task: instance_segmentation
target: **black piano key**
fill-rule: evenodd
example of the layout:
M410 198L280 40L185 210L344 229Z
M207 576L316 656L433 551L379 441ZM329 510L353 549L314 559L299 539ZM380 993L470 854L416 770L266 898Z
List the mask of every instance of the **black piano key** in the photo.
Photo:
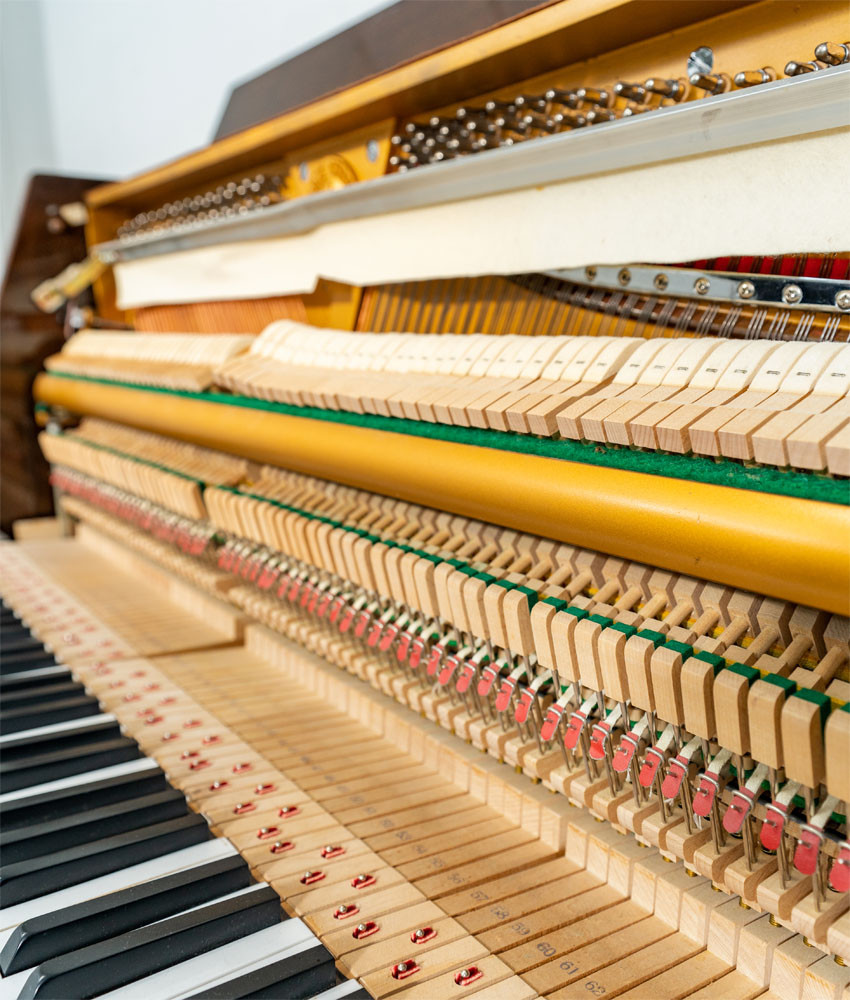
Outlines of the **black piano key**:
M7 625L5 623L0 629L0 653L11 647L23 644L27 645L38 641L32 634L28 628L18 621Z
M211 987L190 996L187 1000L239 1000L243 998L268 998L272 1000L308 1000L336 985L337 979L334 958L326 948L318 943L286 958L274 961L263 967L235 977L227 982Z
M201 842L212 837L203 816L193 814L85 844L75 846L41 857L0 867L0 894L4 906L11 906L40 896Z
M141 753L135 741L127 737L118 736L110 740L96 740L80 746L76 745L10 761L3 760L0 764L0 793L5 793L74 775L89 772L141 757Z
M97 777L90 780L70 781L63 788L53 788L41 793L37 787L29 794L1 803L4 830L13 830L50 820L74 815L83 810L102 806L165 790L168 786L164 773L160 768L154 766L131 772Z
M6 865L53 853L59 850L187 815L188 808L185 798L179 790L168 788L163 791L95 809L89 809L58 820L54 820L8 832L0 832L0 856Z
M42 643L25 629L19 631L13 632L6 638L0 632L0 656L4 657L37 650L43 652L44 648Z
M97 699L89 694L65 699L60 699L28 708L12 709L0 711L0 730L4 735L23 731L29 729L98 714L100 709Z
M253 880L247 865L238 854L147 882L48 914L25 921L15 929L0 954L0 969L4 975L10 975L46 961L180 913L251 885Z
M2 705L4 710L26 707L58 698L85 694L85 687L79 682L61 679L52 683L33 686L21 686L13 690L4 690Z
M0 674L6 675L19 673L29 670L34 670L53 665L57 665L57 661L54 655L44 649L40 648L17 654L0 656Z
M258 886L231 897L198 907L190 912L171 917L43 963L33 970L20 992L18 1000L65 1000L69 997L85 1000L160 971L271 926L281 920L280 899L269 886Z

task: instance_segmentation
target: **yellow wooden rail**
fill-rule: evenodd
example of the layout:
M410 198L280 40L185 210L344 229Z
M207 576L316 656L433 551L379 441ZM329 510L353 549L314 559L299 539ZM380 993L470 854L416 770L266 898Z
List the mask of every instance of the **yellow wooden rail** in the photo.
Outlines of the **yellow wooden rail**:
M121 387L78 382L41 373L34 386L37 400L81 414L93 415L316 476L702 578L845 615L850 611L850 507L668 478L383 431Z

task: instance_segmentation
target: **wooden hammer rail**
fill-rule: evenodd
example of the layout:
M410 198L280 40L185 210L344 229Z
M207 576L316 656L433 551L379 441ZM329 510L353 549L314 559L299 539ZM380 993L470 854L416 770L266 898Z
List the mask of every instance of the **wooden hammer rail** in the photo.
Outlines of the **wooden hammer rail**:
M847 399L850 347L842 344L676 337L645 340L619 336L551 336L345 333L284 321L270 325L245 354L223 363L216 376L220 384L239 393L290 404L462 426L637 447L684 454L693 453L848 474L846 435L832 440L850 420Z
M534 792L412 717L400 718L392 705L343 675L306 660L305 654L263 630L251 628L247 650L224 650L106 663L71 656L75 671L157 760L207 818L243 852L258 876L270 882L291 912L301 913L350 975L358 976L374 996L444 997L477 992L485 1000L546 996L618 995L632 997L774 997L839 995L848 979L846 970L756 912L670 867L657 855ZM8 580L4 595L35 623L46 579L19 550L4 552ZM308 679L314 694L295 678ZM42 549L39 564L50 563Z
M45 359L45 367L49 370L179 389L201 391L212 384L214 369L248 348L253 338L243 334L127 334L117 331L81 330L64 344L61 351Z
M666 726L655 749L651 737L659 734L653 721L651 734L647 723L631 710L631 740L621 740L620 750L631 748L633 756L644 738L646 741L643 766L631 770L631 791L614 773L612 766L622 775L624 770L615 767L611 736L616 734L617 715L611 711L618 707L604 696L593 695L601 689L586 683L582 689L581 674L574 678L569 675L579 692L584 691L584 701L574 695L569 727L562 726L569 711L566 698L558 704L537 679L548 679L527 669L535 662L532 658L521 671L514 665L520 657L504 657L494 660L500 671L512 669L510 677L503 678L501 691L496 682L497 674L487 678L488 661L493 662L489 654L483 657L480 643L476 664L474 647L462 649L463 634L457 633L453 646L449 633L442 637L442 644L433 635L427 649L423 646L419 656L424 656L418 675L425 680L424 664L427 661L429 675L425 687L416 677L416 668L411 668L409 659L406 672L398 661L398 649L394 660L388 644L381 655L381 636L385 628L389 636L394 623L411 614L411 593L415 593L416 579L405 574L400 577L414 590L397 597L392 616L381 618L380 608L370 607L366 593L359 606L357 594L345 591L344 577L336 576L340 584L335 590L327 589L327 582L315 579L315 565L312 566L313 578L308 577L312 567L296 567L269 561L276 558L274 551L252 551L243 545L235 552L256 582L261 568L264 575L271 570L274 582L274 591L287 594L288 602L265 597L256 590L231 590L228 595L248 610L249 613L298 639L305 621L318 626L321 634L321 616L306 614L300 606L302 600L314 610L323 586L326 610L331 599L340 600L343 619L349 618L342 632L346 634L356 617L357 622L350 635L344 634L342 647L366 654L359 670L374 683L392 691L402 701L438 720L467 739L472 738L482 749L521 765L534 777L542 777L550 786L665 849L669 854L683 858L695 869L741 893L751 904L765 907L794 925L806 929L815 940L823 940L825 926L845 908L841 894L835 896L832 887L842 872L841 864L832 863L829 886L825 882L827 859L837 850L827 837L819 856L815 852L814 880L805 877L805 857L799 853L805 839L793 818L785 824L784 834L779 833L779 859L765 841L765 828L769 832L774 828L765 820L771 817L760 805L752 805L760 792L762 780L770 779L775 800L786 812L790 801L784 803L775 783L781 775L782 758L774 766L778 769L774 777L764 763L764 757L748 754L748 744L740 741L759 738L758 747L781 753L781 736L786 736L785 744L800 747L800 752L786 767L786 776L793 780L781 787L792 794L803 790L805 779L812 781L805 793L809 817L825 825L829 817L822 815L824 805L839 791L842 780L842 762L847 758L841 740L846 727L845 712L832 713L826 734L826 745L815 731L807 731L812 749L807 754L796 733L796 719L789 711L790 720L777 727L775 716L766 715L768 723L757 730L750 726L742 696L747 699L749 686L763 698L770 696L770 711L777 712L777 701L771 685L757 680L759 671L724 668L718 678L729 670L730 692L723 688L706 689L705 684L687 692L692 701L691 713L705 719L707 711L717 728L709 754L704 758L706 771L699 777L692 764L698 759L697 748L703 748L703 739L692 740L674 724ZM676 671L682 671L683 660L710 680L719 664L716 652L707 658L693 657L686 661L681 639L668 640L653 653L655 638L643 654L644 671L647 669L647 656L656 659L660 650L662 655L653 673L649 662L652 693L663 690L665 672L669 673L667 685L679 681L679 699L683 700L684 685ZM735 762L736 772L748 774L746 788L738 781L738 789L731 777L721 795L712 795L711 808L702 813L710 818L710 825L695 829L691 817L694 799L704 795L703 788L714 773L711 764L717 769L720 780L725 777L721 768L728 768L731 759L730 749L740 754ZM570 641L578 645L580 663L595 662L600 669L597 650L601 625L607 630L611 626L586 615L580 623L575 616L578 610L591 611L602 602L581 608L577 604L570 615L555 611L572 623L577 632ZM842 662L841 641L838 637L818 670L807 678L805 671L794 674L804 682L804 693L810 683L820 687L831 671ZM589 744L589 717L593 709L604 703L609 711L605 720L600 714L594 731L594 741L602 744L603 753L594 755ZM782 657L771 665L781 673L791 671L795 657L805 645L813 642L811 634L804 642L800 632L792 642L797 647L783 663ZM758 634L753 642L746 643L746 649L753 649L750 662L754 662L758 651L770 659L765 646L777 642L776 626L772 633L766 629L760 643ZM466 683L472 687L471 695L465 695L462 703L454 693L455 673L462 666L461 679L472 667L475 679L468 677ZM734 839L726 843L726 833L720 827L721 809L725 806L724 826L740 816L742 822L732 832L741 831L745 838L743 845ZM303 501L311 491L301 477L278 476L278 480L297 484ZM571 742L571 754L558 750L562 738L568 740L577 725L584 739ZM611 629L618 643L635 639L645 642L646 635ZM816 807L814 797L825 765L827 792L819 797ZM755 844L753 829L749 826L753 818L761 821L761 844ZM233 494L222 495L239 504L261 502L256 498L237 497ZM349 532L353 545L368 544L362 533ZM670 769L662 784L659 766L669 751L667 766ZM811 701L804 699L807 718L812 719L809 704L819 705L825 702L815 696ZM798 782L796 768L813 767L821 770L807 772L802 782ZM679 780L671 802L666 801L671 796L665 787L668 780ZM520 709L525 704L526 718L515 729L510 717L515 716L520 721ZM493 593L506 599L509 592L492 581ZM737 642L746 630L746 622L733 629ZM792 844L791 855L799 866L796 872L790 870L788 847ZM582 624L593 625L590 635L580 638ZM729 655L747 656L744 645L735 646L739 653ZM297 601L290 595L293 582L299 592ZM612 591L611 581L602 581L602 589ZM490 681L481 698L481 680ZM592 760L607 762L603 772ZM395 552L400 559L408 557L410 552ZM669 662L668 655L675 652L679 660ZM323 496L314 483L313 492L319 497ZM649 767L650 781L642 780ZM297 534L289 534L289 541L299 538ZM551 726L551 712L558 725ZM584 761L584 769L575 766L579 761ZM306 539L299 542L303 553ZM689 780L695 782L689 794ZM482 675L477 675L477 668L483 667ZM493 643L492 634L488 633L488 642ZM621 718L629 718L629 709ZM260 523L255 512L254 524ZM501 616L508 616L503 606ZM504 620L497 618L504 630ZM314 517L310 524L319 525ZM274 470L266 470L274 478ZM370 645L370 637L378 636ZM411 530L406 537L415 537ZM526 683L519 680L523 673ZM244 534L244 524L238 528ZM652 793L654 775L655 794Z

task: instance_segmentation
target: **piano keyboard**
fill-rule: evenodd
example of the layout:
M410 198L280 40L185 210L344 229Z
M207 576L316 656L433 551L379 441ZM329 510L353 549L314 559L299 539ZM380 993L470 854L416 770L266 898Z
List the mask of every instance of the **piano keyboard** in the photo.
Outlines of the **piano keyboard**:
M248 865L228 839L213 837L205 817L191 810L184 794L169 782L163 769L123 733L116 715L102 711L100 705L35 636L5 602L0 613L2 723L0 779L0 896L0 996L4 999L114 997L162 998L271 996L336 1000L369 996L353 982L338 984L333 957L301 919L288 917L272 887L254 878Z
M711 888L713 880L694 867L689 875L646 844L653 837L652 801L643 806L642 844L619 836L558 797L541 796L516 776L435 734L431 724L398 716L384 699L252 625L245 630L245 646L167 653L145 660L98 656L94 646L67 645L76 675L208 821L213 832L224 836L332 953L343 972L358 978L373 997L408 992L411 998L453 997L462 971L476 977L463 991L487 997L582 996L596 989L633 998L663 996L787 997L806 987L837 996L848 980L841 965L759 910ZM29 621L51 616L44 601L62 611L65 584L73 584L87 606L69 612L79 630L102 627L89 608L108 616L115 601L130 621L147 613L148 628L169 617L185 625L186 613L161 607L150 617L144 570L118 572L120 551L87 529L77 542L35 543L4 552L10 592ZM412 706L510 760L533 772L537 751L496 713L478 729L462 701L368 653L368 647L288 612L244 585L227 592L256 616ZM606 802L605 778L587 782L581 768L558 779L566 758L558 751L546 764L572 800L608 811L627 808L631 793ZM829 951L847 953L846 914L833 903L816 917L817 931L830 939ZM154 994L128 985L123 994L148 998ZM411 936L421 930L428 939L414 949ZM80 564L87 566L90 583L80 586ZM212 995L197 989L168 996ZM59 644L76 637L62 631ZM124 579L137 583L133 596ZM44 625L56 635L56 620Z

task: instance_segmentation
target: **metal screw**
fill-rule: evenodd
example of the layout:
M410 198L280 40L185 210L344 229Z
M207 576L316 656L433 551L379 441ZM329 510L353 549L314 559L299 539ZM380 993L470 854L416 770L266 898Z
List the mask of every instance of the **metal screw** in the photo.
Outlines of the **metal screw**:
M398 971L400 972L406 972L408 967L406 962L403 962L398 965Z
M704 74L711 73L714 63L714 54L712 49L707 46L701 46L690 53L687 63L687 71L689 76L696 74Z
M655 288L661 291L666 290L669 284L669 280L666 274L660 273L654 277L653 282Z
M743 299L751 299L755 294L755 287L752 282L744 280L739 283L737 287L737 296Z
M462 979L466 979L470 977L471 973L468 969L465 969L461 971L460 976Z
M617 278L619 283L624 286L629 284L631 280L631 271L627 268L622 268L618 273Z
M585 276L588 281L594 281L597 276L597 271L596 267L589 266L585 268Z
M312 877L314 873L309 870L305 872L303 878L307 879Z
M787 304L795 304L800 302L804 296L802 290L797 284L789 284L784 287L782 291L782 300Z
M844 310L850 310L850 289L845 289L837 293L834 300L837 308Z
M705 277L699 277L694 283L694 289L698 294L703 295L707 294L711 286L710 280Z
M374 162L378 159L379 147L377 141L373 139L368 141L366 147L367 157L370 162Z
M421 938L425 936L425 933L423 929L417 929L415 933L416 938Z
M366 924L362 923L358 924L358 929L361 933L362 932L366 930Z

